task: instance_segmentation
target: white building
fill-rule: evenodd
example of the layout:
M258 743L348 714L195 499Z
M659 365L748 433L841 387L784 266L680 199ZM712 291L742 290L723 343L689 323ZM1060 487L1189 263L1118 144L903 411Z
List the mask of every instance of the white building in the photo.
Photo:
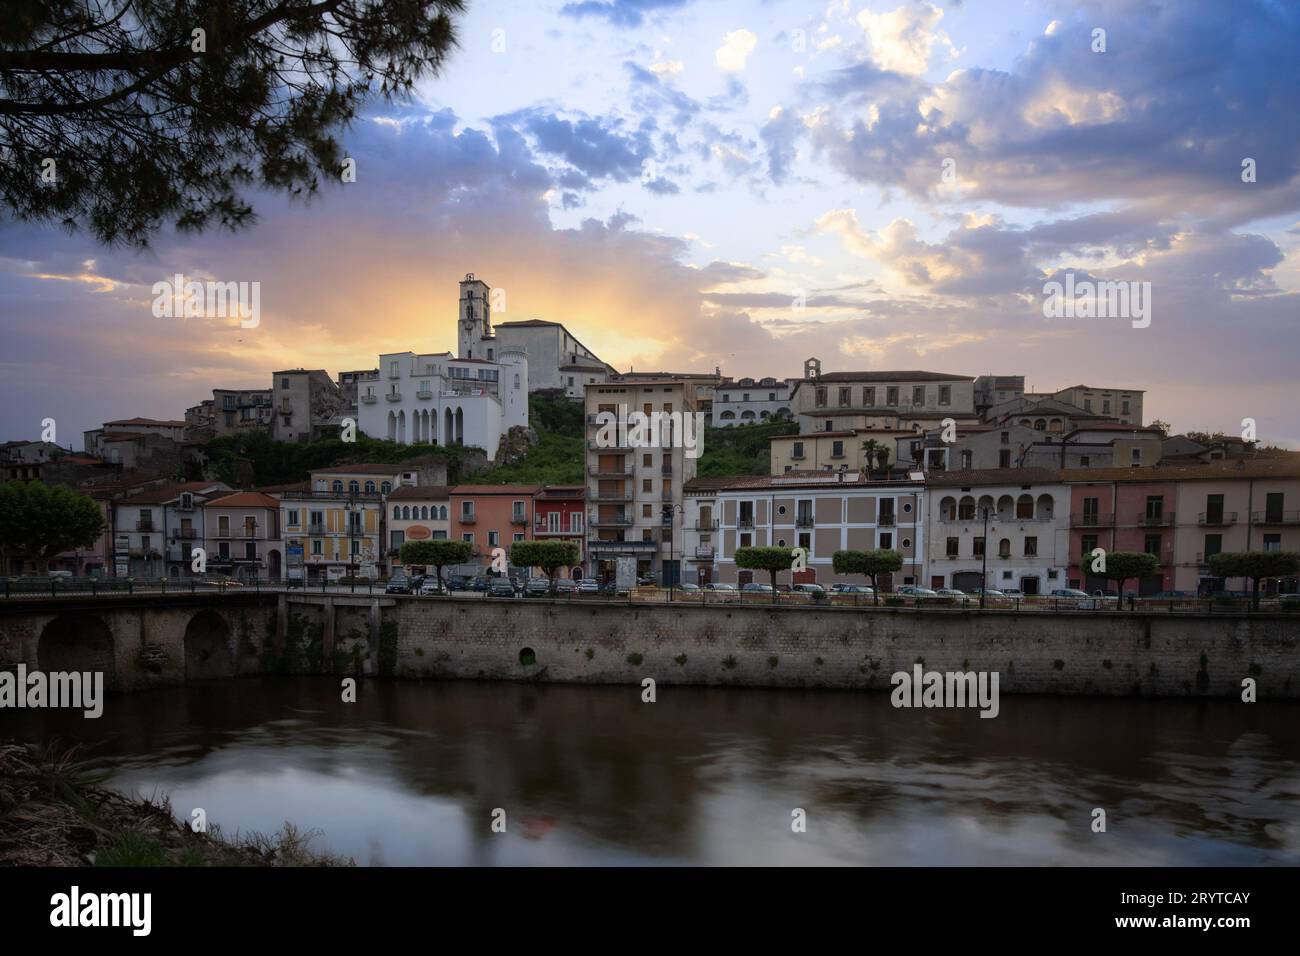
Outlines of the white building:
M503 354L512 351L521 351L527 356L530 372L528 390L563 390L569 398L582 399L586 385L605 381L614 370L588 349L560 323L535 319L500 323L494 328L492 321L492 292L487 283L470 273L460 283L458 331L458 354L460 358L500 361Z
M410 352L380 354L379 379L358 383L359 428L373 438L394 440L400 444L459 444L483 448L490 459L495 456L502 436L513 426L528 426L528 360L522 352L511 349L496 353L499 362L476 358L455 358L449 353L418 354Z
M793 386L790 382L770 377L759 379L745 378L716 385L713 390L712 419L714 427L726 427L760 422L776 417L793 418L792 401Z
M927 483L928 544L925 585L970 591L983 585L994 589L1017 588L1027 595L1048 594L1054 589L1068 587L1070 490L1053 470L1033 468L959 472L931 476ZM987 570L987 584L983 584L985 566Z

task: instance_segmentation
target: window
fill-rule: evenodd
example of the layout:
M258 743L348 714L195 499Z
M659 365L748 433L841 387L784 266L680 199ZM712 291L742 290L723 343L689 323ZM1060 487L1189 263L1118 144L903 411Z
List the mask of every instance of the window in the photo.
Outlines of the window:
M319 539L313 539L311 542L311 553L315 556L323 556L323 542Z
M653 456L649 453L643 454L643 467L647 468L651 468L653 465Z
M343 482L339 479L335 479L331 486L333 493L338 494L343 494Z
M1028 557L1034 557L1038 555L1037 546L1037 540L1036 536L1027 536L1024 541L1024 555Z
M1131 448L1131 462L1134 464L1140 464L1142 458L1141 449L1137 447Z
M1011 548L1009 539L1005 538L999 539L998 556L1001 558L1009 558L1011 554Z
M1083 499L1083 519L1082 523L1085 525L1097 525L1099 520L1099 499L1095 497L1092 497Z
M752 547L752 533L742 533L740 536L740 547Z
M939 400L938 402L940 406L946 406L951 404L951 386L939 386Z
M1153 534L1144 536L1144 549L1145 553L1159 556L1161 551L1161 544L1162 536L1158 534Z
M886 392L886 404L891 407L899 405L899 387L887 387Z
M521 500L512 501L512 520L519 521L524 520L526 516L525 509L525 503Z
M473 520L475 516L474 501L462 501L461 516L462 520Z
M1221 523L1223 516L1223 510L1224 496L1221 494L1208 494L1206 504L1206 523L1214 524Z
M1276 533L1267 533L1263 535L1263 550L1266 552L1276 552L1281 551L1281 535Z
M290 389L290 380L286 377L282 377L281 382L281 388L285 390Z
M826 407L827 403L827 389L823 387L815 389L815 407L822 408Z
M1109 399L1104 399L1103 403L1102 414L1110 414L1111 402Z
M875 387L864 387L862 390L862 396L863 406L867 408L875 407Z
M300 519L300 511L296 508L286 510L286 524L288 527L295 528L299 527Z
M1085 468L1090 466L1090 456L1080 456L1080 466Z
M392 488L391 482L387 481L381 483L381 491L385 496L391 492Z
M1222 549L1222 534L1208 534L1204 536L1204 559L1208 561L1212 555L1220 553Z
M983 536L973 537L973 545L972 556L977 557L983 556L985 552L985 540Z
M653 509L651 504L643 504L642 509L642 518L653 518Z
M889 550L893 548L892 532L879 532L879 549L885 550Z
M793 442L792 458L798 459L802 459L805 457L804 448L804 442Z
M411 520L410 506L403 506L402 511L402 520Z
M376 489L375 484L373 480L367 480L365 483L364 490L366 494L374 494Z
M1130 413L1130 402L1127 400L1123 400L1121 403L1121 414L1124 416L1128 416Z
M811 557L812 553L812 537L811 533L804 532L797 534L798 542L797 546L806 550Z
M491 547L495 547L499 545L499 531L492 530L488 532L488 545Z
M392 516L394 520L401 520L401 507L397 505L394 505L393 512L393 516Z
M1098 542L1098 537L1095 535L1082 535L1081 540L1082 552L1085 556L1090 555L1092 551L1096 549Z
M1266 493L1265 521L1271 523L1280 523L1283 519L1284 493Z
M912 390L912 405L916 406L923 405L925 401L924 395L925 391L923 386L914 386Z
M844 444L842 440L834 440L832 446L832 458L844 458Z
M999 468L1011 468L1011 454L1010 449L999 449Z
M653 491L652 484L652 479L646 478L642 480L642 492L649 493Z
M514 532L513 535L512 540L516 542L523 541L525 536L523 532Z
M1154 521L1159 521L1163 516L1163 496L1148 496L1146 500L1146 519Z
M838 398L840 407L848 407L851 403L851 388L847 387L840 387L838 391Z
M961 469L971 469L973 466L973 454L971 450L961 450L960 455Z
M1085 398L1083 406L1085 411L1092 412L1092 403L1091 399Z
M950 558L957 558L959 555L959 538L955 537L948 537L946 540L946 556Z

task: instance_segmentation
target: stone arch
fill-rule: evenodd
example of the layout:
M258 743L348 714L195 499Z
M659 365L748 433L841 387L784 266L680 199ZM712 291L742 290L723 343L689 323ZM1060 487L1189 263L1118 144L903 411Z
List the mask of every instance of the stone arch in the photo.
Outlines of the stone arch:
M455 443L464 445L464 418L463 409L458 406L455 415Z
M231 645L231 631L224 618L214 610L206 609L196 613L187 626L184 637L185 675L187 681L227 677L234 677L234 657Z
M947 495L940 501L940 515L942 520L951 522L955 520L957 516L956 514L957 504L956 500L952 495Z
M1015 515L1017 519L1030 520L1034 519L1034 510L1035 504L1033 496L1027 493L1023 493L1017 498Z
M37 666L45 673L80 671L103 672L105 689L116 690L115 645L112 630L99 616L82 613L72 613L57 616L48 622L42 630L37 644Z
M1055 504L1053 496L1049 494L1041 494L1037 500L1036 512L1039 518L1043 520L1052 520L1054 516L1054 512Z

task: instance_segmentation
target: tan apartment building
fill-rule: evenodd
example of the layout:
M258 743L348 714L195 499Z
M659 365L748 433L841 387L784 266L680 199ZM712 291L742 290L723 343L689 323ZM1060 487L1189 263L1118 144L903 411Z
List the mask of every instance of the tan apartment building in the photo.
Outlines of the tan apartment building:
M312 470L308 489L279 491L287 579L309 584L338 579L350 575L373 579L385 572L387 551L383 538L385 498L395 488L414 481L409 464L355 464Z
M848 429L839 431L826 431L775 437L770 440L770 474L777 475L793 471L862 471L878 469L878 461L873 450L863 450L869 441L888 450L890 468L896 463L895 445L900 433L894 430Z
M1144 389L1108 388L1077 385L1064 388L1052 393L1052 397L1080 408L1087 412L1114 417L1121 423L1133 426L1143 426L1143 407Z
M924 429L940 424L944 418L952 418L959 423L976 422L973 377L926 371L860 371L821 373L819 360L806 362L807 376L799 384L792 397L801 432L846 430L858 428L874 430Z
M621 565L624 579L632 575L653 578L665 586L679 578L684 484L695 477L697 455L703 451L703 426L698 424L696 381L683 378L637 378L588 385L585 394L588 531L588 573L602 580L615 580Z
M395 571L404 568L399 556L401 547L406 541L443 540L450 538L450 489L446 486L404 485L393 489L386 499L387 516L386 527L389 566ZM425 569L421 568L417 573L423 573Z

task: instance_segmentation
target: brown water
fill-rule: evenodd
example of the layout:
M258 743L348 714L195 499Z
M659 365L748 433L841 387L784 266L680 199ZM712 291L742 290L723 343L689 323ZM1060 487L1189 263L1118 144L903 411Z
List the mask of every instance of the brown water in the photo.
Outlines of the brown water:
M120 790L169 794L178 816L200 806L224 830L276 831L285 821L320 831L315 845L368 864L831 864L999 865L1109 864L1300 864L1300 704L1003 697L1000 717L980 720L975 711L894 710L884 694L659 687L658 703L642 704L638 687L550 686L484 683L362 682L356 704L342 704L337 679L256 679L112 697L97 722L62 712L8 712L0 715L0 736L89 740ZM1094 807L1107 810L1107 833L1089 829ZM794 808L807 811L807 832L791 832ZM506 810L506 833L491 832L493 809Z

